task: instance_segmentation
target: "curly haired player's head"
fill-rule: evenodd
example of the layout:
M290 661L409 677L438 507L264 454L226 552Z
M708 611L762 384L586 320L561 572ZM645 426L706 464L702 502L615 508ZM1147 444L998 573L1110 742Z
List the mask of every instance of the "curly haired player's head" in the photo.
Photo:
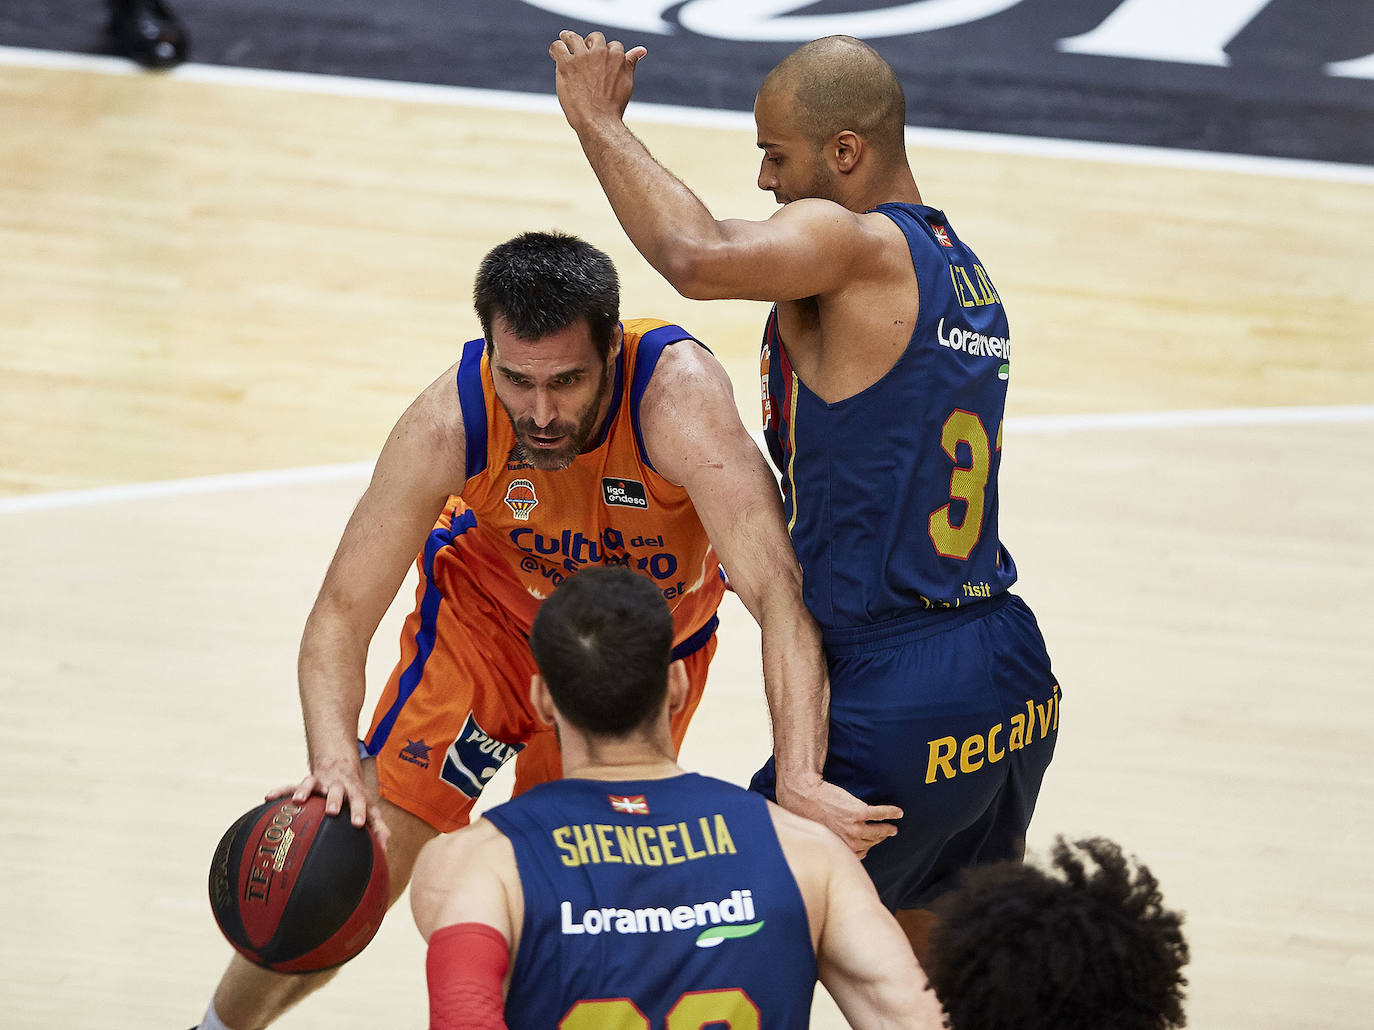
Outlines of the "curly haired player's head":
M959 886L933 905L941 921L934 934L926 971L954 1030L1163 1030L1186 1025L1182 968L1189 959L1180 914L1164 908L1157 880L1146 867L1124 857L1118 845L1100 837L1069 844L1058 837L1052 851L1053 869L1048 872L1020 863L998 863L969 871Z

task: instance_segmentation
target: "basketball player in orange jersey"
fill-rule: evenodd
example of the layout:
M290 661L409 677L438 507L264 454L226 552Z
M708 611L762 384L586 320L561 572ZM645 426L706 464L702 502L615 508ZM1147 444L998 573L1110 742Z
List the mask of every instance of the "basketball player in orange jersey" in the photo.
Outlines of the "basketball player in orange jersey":
M516 792L561 775L556 738L529 707L528 686L536 668L526 639L537 609L563 578L588 565L620 565L650 578L673 612L673 656L685 665L690 690L671 727L675 749L701 696L715 637L724 565L733 588L762 627L764 678L808 694L825 693L826 676L817 628L801 602L801 576L785 530L775 482L739 417L726 372L684 329L654 320L620 321L618 279L609 257L576 237L529 232L498 246L481 263L473 296L485 337L466 343L461 358L418 397L396 425L343 535L305 629L298 667L310 770L293 795L324 794L333 813L347 800L354 823L369 822L385 843L394 899L404 889L421 846L439 833L461 828L484 785L505 762L515 757ZM333 974L275 975L234 955L201 1027L261 1028ZM380 700L364 744L357 740L368 644L418 551L417 605L404 626L401 658ZM855 824L849 831L874 843L892 834L897 808L865 806L843 794Z
M925 204L908 162L904 141L905 99L894 70L872 48L852 37L833 36L803 44L768 74L755 97L754 114L762 159L757 184L782 205L768 220L717 219L688 188L655 160L622 121L644 49L564 30L549 48L560 105L627 236L646 259L685 297L773 300L761 348L765 440L782 480L787 528L804 577L804 600L821 627L829 669L829 695L794 693L796 681L767 683L773 717L789 724L750 786L845 836L850 827L814 803L810 784L822 779L869 803L895 805L905 812L902 834L867 853L864 866L923 961L934 916L931 904L955 883L962 869L1021 857L1027 828L1057 741L1061 693L1033 613L1011 590L1018 573L998 530L1002 421L1013 353L1006 311L985 265L943 211Z

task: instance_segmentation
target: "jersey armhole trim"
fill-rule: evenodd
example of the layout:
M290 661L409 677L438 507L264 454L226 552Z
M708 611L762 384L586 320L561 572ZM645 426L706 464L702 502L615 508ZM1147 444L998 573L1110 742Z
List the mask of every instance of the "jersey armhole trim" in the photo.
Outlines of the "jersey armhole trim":
M485 339L479 338L465 343L456 380L465 433L465 482L487 469L487 414L481 374L481 362L486 346Z
M651 330L640 337L634 361L634 370L630 395L630 415L636 446L640 459L645 466L656 473L656 469L648 457L641 426L640 405L644 393L665 347L688 339L710 352L708 348L680 326L670 324Z

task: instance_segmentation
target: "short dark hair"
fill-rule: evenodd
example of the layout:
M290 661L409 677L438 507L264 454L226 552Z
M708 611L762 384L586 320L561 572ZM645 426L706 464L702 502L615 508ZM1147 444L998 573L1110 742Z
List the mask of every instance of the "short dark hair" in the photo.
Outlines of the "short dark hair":
M619 320L619 284L616 269L608 255L577 237L559 232L526 232L492 249L481 261L474 285L474 305L490 352L493 320L500 316L515 335L524 340L536 340L585 319L603 362L607 357L614 330Z
M1017 862L1001 862L967 871L958 887L931 905L941 921L933 931L926 972L954 1030L1162 1030L1186 1026L1182 969L1189 957L1180 914L1164 908L1157 880L1146 867L1125 858L1117 844L1099 837L1069 844L1061 837L1054 842L1052 873Z
M905 97L899 80L888 62L871 46L851 36L836 35L814 40L797 48L768 74L759 90L783 89L791 92L794 127L818 145L823 145L843 130L855 131L889 160L905 159Z
M665 699L673 636L673 621L661 592L651 579L623 567L590 566L566 578L539 608L530 633L531 648L557 708L570 723L589 734L625 737L657 715Z

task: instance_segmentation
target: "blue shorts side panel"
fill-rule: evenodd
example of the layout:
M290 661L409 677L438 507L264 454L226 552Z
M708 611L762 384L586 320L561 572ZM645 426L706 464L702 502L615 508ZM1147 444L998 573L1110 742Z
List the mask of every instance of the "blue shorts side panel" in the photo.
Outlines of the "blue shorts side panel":
M889 908L920 908L953 885L961 868L1020 856L1043 776L1052 758L1058 731L1060 694L1035 618L1022 600L1013 596L964 618L943 621L934 632L926 625L849 645L828 646L832 694L829 753L824 776L868 802L898 804L904 811L897 835L872 849L864 864ZM771 758L750 786L773 797L774 771Z

